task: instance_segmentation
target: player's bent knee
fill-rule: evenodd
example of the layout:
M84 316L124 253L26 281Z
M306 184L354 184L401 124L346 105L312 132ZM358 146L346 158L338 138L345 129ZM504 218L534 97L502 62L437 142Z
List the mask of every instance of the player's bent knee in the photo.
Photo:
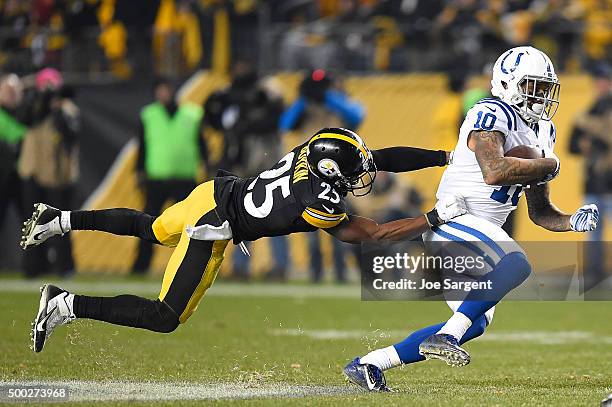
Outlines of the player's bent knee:
M503 257L499 264L503 262L511 268L512 272L511 276L515 287L519 285L528 278L531 273L532 268L525 254L521 252L512 252Z
M485 332L486 327L488 326L488 322L486 317L485 316L481 316L471 325L475 327L475 337L477 337L481 335Z
M516 262L517 273L520 273L521 281L526 280L532 272L532 268L525 254L521 252L513 252L508 255L513 257L513 262Z
M179 317L170 306L159 300L152 301L152 305L143 316L143 323L148 330L163 333L172 333L179 325Z

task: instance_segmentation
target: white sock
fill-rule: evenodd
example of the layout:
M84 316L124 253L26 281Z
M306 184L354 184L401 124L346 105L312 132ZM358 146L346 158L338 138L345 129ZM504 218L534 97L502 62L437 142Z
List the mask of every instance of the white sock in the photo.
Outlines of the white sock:
M393 367L401 366L401 361L399 356L394 346L389 346L389 347L378 349L370 352L366 355L360 358L360 363L365 364L371 364L376 366L384 371Z
M70 215L70 211L61 211L60 221L60 225L63 233L65 233L71 231Z
M453 315L446 323L437 333L442 334L449 334L453 336L459 341L472 324L472 321L464 314L456 311Z

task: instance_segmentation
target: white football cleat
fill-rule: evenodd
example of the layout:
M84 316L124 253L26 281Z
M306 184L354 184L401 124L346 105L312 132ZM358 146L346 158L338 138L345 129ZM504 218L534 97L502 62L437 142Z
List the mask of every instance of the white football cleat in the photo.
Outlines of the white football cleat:
M68 231L62 230L61 223L61 211L43 203L38 203L34 205L34 211L31 217L23 225L20 245L24 250L30 247L38 245L42 243L51 237L58 235L62 235Z
M72 301L73 297L70 293L60 288L50 284L45 284L41 289L41 295L38 313L32 324L32 331L31 335L33 343L33 350L38 353L42 350L46 340L57 326L72 322L76 317L74 314Z

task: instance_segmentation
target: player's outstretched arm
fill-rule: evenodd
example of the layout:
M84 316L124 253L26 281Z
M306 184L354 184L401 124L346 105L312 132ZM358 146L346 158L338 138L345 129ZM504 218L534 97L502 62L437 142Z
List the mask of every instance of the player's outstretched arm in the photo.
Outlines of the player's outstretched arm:
M432 150L410 147L391 147L377 150L372 150L372 154L377 170L381 171L399 173L413 171L421 169L440 166L444 166L448 164L450 156L450 152L439 150Z
M550 199L550 186L546 183L541 185L533 185L526 190L529 218L536 224L548 230L558 232L573 231L582 232L591 231L595 229L598 223L599 215L597 206L592 204L583 206L576 211L573 215L565 214L554 205Z
M463 197L448 196L438 201L435 208L428 213L415 218L407 218L380 224L369 218L357 216L351 216L335 227L330 229L324 229L341 241L349 243L374 242L408 240L415 238L431 228L446 222L455 217L465 214L467 211Z
M557 172L558 161L553 158L524 159L511 157L504 157L504 136L501 132L495 131L475 131L470 134L468 141L468 147L475 152L476 158L481 169L486 184L493 185L506 185L527 184L536 182L544 179L550 174Z
M348 243L377 242L385 240L395 241L398 240L411 239L427 231L430 227L425 216L425 214L416 218L408 218L382 224L379 224L372 219L358 216L352 216L337 227L327 230L331 234L338 239Z

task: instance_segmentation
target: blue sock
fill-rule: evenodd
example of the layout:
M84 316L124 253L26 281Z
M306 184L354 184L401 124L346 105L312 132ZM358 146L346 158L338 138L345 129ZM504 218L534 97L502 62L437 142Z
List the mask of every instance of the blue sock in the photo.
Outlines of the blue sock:
M445 323L441 323L414 332L408 337L401 342L393 345L399 356L402 364L408 364L418 362L425 359L421 354L420 356L418 349L421 342L428 337L436 333ZM461 341L461 344L478 337L483 334L488 324L485 316L483 315L479 318L478 318L466 332Z
M459 343L462 344L466 342L481 336L484 332L488 324L486 317L482 315L474 321L470 327L466 332Z
M505 295L525 281L531 272L531 267L527 260L526 256L520 252L512 252L503 257L497 264L493 270L480 278L481 281L488 280L492 282L492 290L471 290L457 311L467 316L473 323L487 311L498 303Z

